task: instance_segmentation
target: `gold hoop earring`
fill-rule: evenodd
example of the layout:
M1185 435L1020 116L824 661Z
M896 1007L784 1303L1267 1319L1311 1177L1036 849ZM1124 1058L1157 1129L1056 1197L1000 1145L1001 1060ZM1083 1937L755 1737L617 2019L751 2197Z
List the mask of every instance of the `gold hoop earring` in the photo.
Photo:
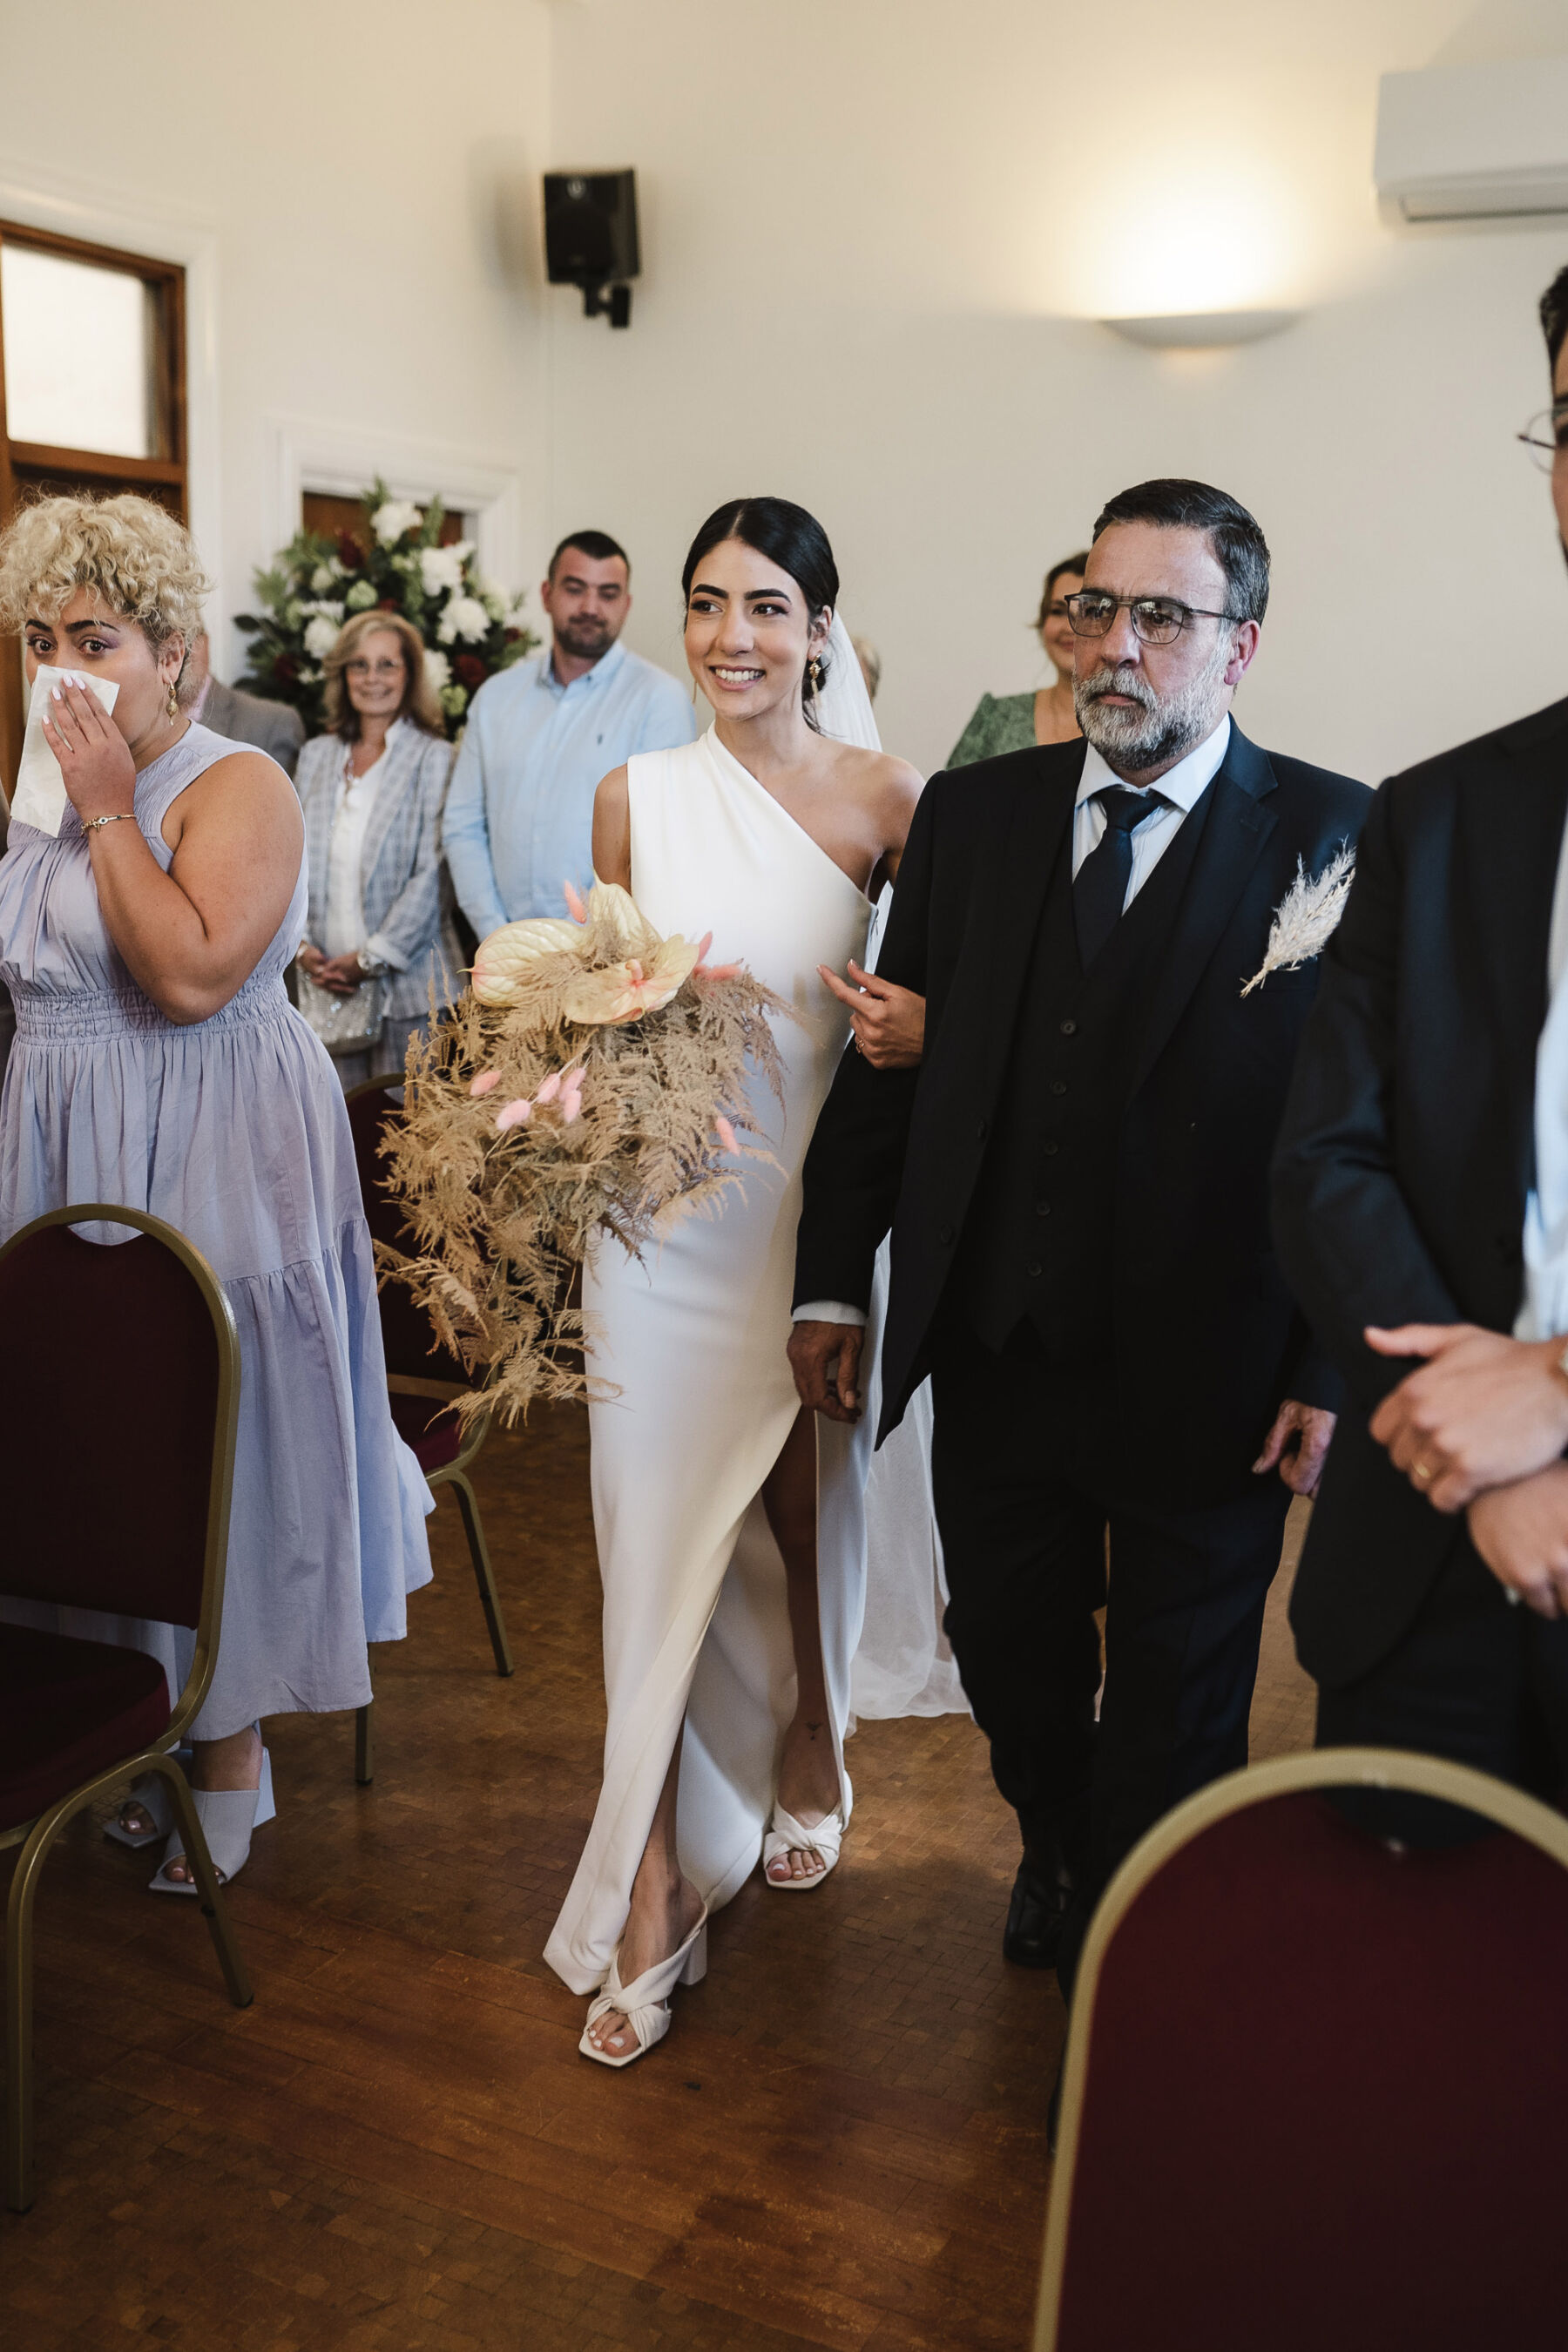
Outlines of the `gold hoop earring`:
M823 666L819 658L813 656L807 666L811 689L814 696L820 693L823 680Z
M176 721L178 715L178 704L176 688L172 684L169 689L167 707L167 716L171 726Z

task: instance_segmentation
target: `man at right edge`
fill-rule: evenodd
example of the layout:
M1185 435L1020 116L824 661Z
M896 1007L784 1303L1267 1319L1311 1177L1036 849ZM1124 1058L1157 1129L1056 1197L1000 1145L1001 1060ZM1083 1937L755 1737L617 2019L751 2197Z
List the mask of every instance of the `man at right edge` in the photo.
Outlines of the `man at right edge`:
M1328 951L1281 1130L1274 1182L1277 1244L1289 1280L1351 1391L1333 1441L1290 1612L1301 1661L1319 1684L1318 1743L1385 1745L1436 1753L1552 1797L1568 1779L1568 701L1562 701L1386 782L1365 824L1349 907ZM1549 451L1559 534L1568 545L1568 268L1541 302L1552 381L1552 409L1528 432ZM1475 1829L1471 1819L1416 1800L1364 1799L1358 1809L1385 1830L1438 1843Z

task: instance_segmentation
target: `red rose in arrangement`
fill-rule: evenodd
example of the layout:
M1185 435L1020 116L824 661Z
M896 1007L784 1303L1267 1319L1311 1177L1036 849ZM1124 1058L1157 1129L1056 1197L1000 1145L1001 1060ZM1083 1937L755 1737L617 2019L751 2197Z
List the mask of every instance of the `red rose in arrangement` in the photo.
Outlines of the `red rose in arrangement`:
M452 666L453 673L459 682L472 690L484 683L489 674L489 667L481 657L472 653L465 653L457 656Z

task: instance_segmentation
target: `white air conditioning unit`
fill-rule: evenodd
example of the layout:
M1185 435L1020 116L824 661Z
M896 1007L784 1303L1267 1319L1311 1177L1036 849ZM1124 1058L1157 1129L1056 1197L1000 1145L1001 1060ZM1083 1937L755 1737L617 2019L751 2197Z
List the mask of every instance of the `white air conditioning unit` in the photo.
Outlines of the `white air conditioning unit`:
M1374 173L1383 205L1407 222L1462 221L1568 213L1568 55L1386 74L1380 80Z

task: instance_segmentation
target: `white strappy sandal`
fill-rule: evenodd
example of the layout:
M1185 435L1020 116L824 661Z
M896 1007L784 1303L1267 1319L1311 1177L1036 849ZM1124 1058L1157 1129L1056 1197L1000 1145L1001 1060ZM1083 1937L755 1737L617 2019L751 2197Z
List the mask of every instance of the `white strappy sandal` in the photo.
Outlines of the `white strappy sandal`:
M695 1985L706 1976L708 1958L708 1910L705 1905L700 1918L678 1951L644 1972L629 1986L623 1986L619 1977L619 1948L610 1967L603 1990L593 1999L579 2047L582 2054L611 2068L621 2068L636 2061L658 2044L668 2032L671 2021L669 1996L678 1985ZM634 2038L634 2046L616 2055L593 2042L589 2030L603 2016L614 2011L626 2016Z
M776 1891L805 1891L819 1886L838 1863L853 1796L846 1775L845 1792L836 1811L807 1830L775 1800L770 1825L764 1838L763 1860L764 1883ZM776 1860L787 1859L791 1851L816 1853L821 1858L822 1869L806 1877L771 1875L771 1866Z
M191 1793L220 1885L229 1883L248 1858L253 1830L276 1817L269 1750L263 1748L258 1788L252 1790L192 1790ZM199 1896L200 1890L194 1877L184 1881L171 1880L167 1874L171 1864L184 1857L183 1836L177 1825L172 1831L160 1868L150 1884L151 1891L178 1896Z

